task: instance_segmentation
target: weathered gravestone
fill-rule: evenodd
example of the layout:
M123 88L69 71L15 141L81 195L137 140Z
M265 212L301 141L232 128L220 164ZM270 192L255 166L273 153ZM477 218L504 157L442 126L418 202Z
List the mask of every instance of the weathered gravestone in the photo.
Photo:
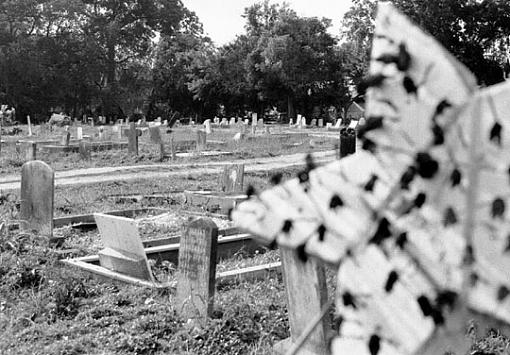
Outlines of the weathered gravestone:
M24 142L23 144L25 148L25 157L26 161L31 161L36 160L37 144L36 142L30 141L28 142Z
M317 120L316 119L312 119L310 125L310 126L315 127L317 124Z
M206 148L206 144L207 138L206 132L201 130L198 130L197 133L197 150L201 150Z
M190 223L180 241L177 282L176 307L177 312L186 320L190 320L196 324L204 324L213 311L215 287L216 265L218 229L215 223L209 219L199 219Z
M62 145L67 147L68 145L69 147L70 137L71 136L70 132L66 132L62 137L61 143Z
M165 156L165 149L163 140L161 136L161 132L159 126L151 126L153 127L149 127L149 129L150 139L152 143L159 145L160 151L160 159L163 160Z
M324 119L320 118L319 120L318 118L318 125L321 129L324 125Z
M20 227L25 230L30 230L35 231L41 235L52 237L53 227L54 183L54 171L45 163L41 161L31 161L26 163L22 167L21 192L21 216Z
M128 218L95 213L94 217L103 242L104 249L98 253L100 265L105 268L110 270L136 278L155 282L138 230L138 226L135 220Z
M276 354L286 354L289 349L293 346L313 322L317 314L320 314L323 308L327 303L327 289L325 271L324 267L320 265L318 261L311 259L305 262L300 261L294 250L281 248L280 252L282 263L282 268L286 289L291 337L280 342L273 347ZM319 355L328 353L327 338L329 330L328 321L324 318L315 328L301 348L298 354L303 355Z
M212 132L211 125L211 121L212 120L208 119L204 121L205 130L206 134L211 134Z
M79 153L81 158L85 160L90 160L91 158L90 148L89 143L82 141L80 141L79 144Z
M82 140L83 138L83 131L82 127L77 127L76 131L77 130L76 138L79 140Z
M138 137L141 136L141 131L137 129L136 130L136 126L134 122L131 122L128 134L128 152L133 153L138 156Z
M228 165L224 167L221 177L220 185L223 193L224 192L228 193L233 192L243 192L244 176L244 164L234 164L232 165Z

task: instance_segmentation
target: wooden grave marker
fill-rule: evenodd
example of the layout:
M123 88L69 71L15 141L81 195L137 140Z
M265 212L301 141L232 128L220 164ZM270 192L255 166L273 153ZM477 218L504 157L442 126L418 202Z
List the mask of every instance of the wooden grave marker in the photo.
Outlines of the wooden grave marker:
M244 178L244 164L233 164L231 165L227 165L225 166L221 175L221 182L220 180L221 191L227 193L243 192Z
M204 324L212 312L214 302L218 229L215 223L210 219L201 218L190 223L187 227L180 241L177 283L176 306L176 310L185 320L189 320L199 325Z
M291 337L275 344L274 351L277 354L285 354L303 334L312 323L328 302L326 279L324 267L320 265L318 261L313 259L303 262L298 257L295 250L280 248L280 252L284 282L286 287L287 302ZM329 328L328 321L325 316L315 328L301 348L298 354L303 355L319 355L328 353L327 339Z
M45 163L41 161L32 161L25 163L22 167L21 192L21 207L20 216L21 214L20 228L24 230L30 230L46 236L52 237L53 227L54 185L54 171Z
M100 265L107 269L139 279L155 282L138 230L138 226L135 220L128 218L95 213L94 217L103 242L104 249L98 253Z

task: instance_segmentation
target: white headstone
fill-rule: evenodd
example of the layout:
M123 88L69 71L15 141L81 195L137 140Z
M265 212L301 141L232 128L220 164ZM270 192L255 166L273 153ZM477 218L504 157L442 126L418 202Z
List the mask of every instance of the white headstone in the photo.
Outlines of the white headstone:
M78 140L82 140L83 138L83 131L82 127L77 127L77 132L76 136Z
M212 132L211 125L211 121L210 119L206 119L204 122L205 130L206 134L211 134Z
M257 113L253 113L252 116L252 126L256 126L258 121Z
M236 121L236 118L235 117L231 117L229 123L229 125L235 125Z
M31 120L29 115L27 115L28 132L28 136L32 136L32 133Z

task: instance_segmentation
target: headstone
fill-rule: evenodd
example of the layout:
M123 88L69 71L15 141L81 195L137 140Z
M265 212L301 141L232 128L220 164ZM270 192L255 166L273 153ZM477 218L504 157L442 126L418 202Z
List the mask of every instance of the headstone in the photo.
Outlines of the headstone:
M239 192L243 192L244 176L244 164L234 164L230 165L226 165L223 170L221 177L220 185L221 187L221 191L227 193Z
M98 134L99 140L104 140L104 126L100 126L99 128L98 126Z
M149 128L150 139L152 143L157 144L161 144L162 142L161 132L159 127L155 126Z
M206 143L207 139L206 132L201 130L197 130L197 150L201 150L206 148Z
M315 127L317 124L317 120L316 119L312 119L310 126Z
M133 153L138 156L138 138L141 134L141 131L137 130L134 122L131 122L129 131L128 136L128 152Z
M310 259L306 262L301 261L294 250L281 248L280 251L284 281L287 296L288 312L291 337L280 342L275 345L274 350L275 354L286 354L289 349L302 334L327 303L327 287L324 267L316 260ZM329 320L325 317L314 330L303 345L299 354L315 355L328 354L327 338L329 330L328 324Z
M138 230L138 226L135 220L128 218L95 213L94 216L103 243L104 249L99 252L99 261L101 266L110 270L136 278L155 282Z
M326 123L326 128L332 128L333 126L331 122L327 122L329 123Z
M211 120L210 119L206 119L204 122L205 130L206 134L211 134L212 132L211 124Z
M224 117L223 117L220 123L220 126L224 126L228 125L228 122L226 118Z
M82 127L77 127L76 130L77 130L76 137L78 140L82 140L83 138L83 131Z
M335 126L333 127L336 128L340 128L342 123L342 119L338 119L336 122Z
M218 117L214 117L214 118L213 120L214 124L219 124L220 123L220 119Z
M27 115L27 119L28 131L28 136L32 136L32 131L31 120L29 115Z
M31 161L36 160L37 144L36 142L30 141L24 143L25 149L25 157L26 161Z
M54 192L54 171L45 163L41 161L31 161L26 163L22 166L21 193L20 227L25 230L29 230L36 231L38 234L52 237L53 231Z
M159 122L159 124L162 120L162 119L160 116L156 118L158 119L155 120L155 122Z
M259 119L257 122L257 127L261 129L264 127L264 121L263 119Z
M164 120L162 125L165 126L169 125L168 124L168 120Z
M257 114L258 113L252 113L252 126L256 126L258 121Z
M184 234L180 240L176 299L176 309L183 319L190 321L195 324L200 325L204 324L212 313L214 302L218 227L211 219L199 219L192 222L188 225Z
M80 157L84 160L89 160L91 159L91 155L90 150L89 143L82 140L80 141L79 142L79 146L78 146Z
M292 126L294 123L292 118L290 118L289 122L289 126Z
M122 139L122 131L121 126L120 126L116 124L112 128L112 132L116 138L117 139L119 140Z
M68 145L69 147L70 137L70 132L66 132L62 137L61 143L62 145L67 147Z
M245 125L249 125L249 119L245 119L244 122Z
M324 127L324 119L320 118L322 119L318 119L318 125L320 128Z
M243 133L239 132L235 134L233 138L234 141L238 141L242 140L243 136Z
M236 118L235 117L231 117L229 123L229 125L235 125L236 121Z

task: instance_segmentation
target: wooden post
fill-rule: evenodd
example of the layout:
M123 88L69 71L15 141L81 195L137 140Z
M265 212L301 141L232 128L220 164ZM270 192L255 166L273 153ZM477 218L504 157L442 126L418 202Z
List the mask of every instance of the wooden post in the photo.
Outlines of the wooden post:
M276 354L284 354L299 338L316 316L321 313L322 308L327 304L327 290L325 272L324 267L318 264L316 260L311 259L304 263L297 258L296 251L282 248L280 250L284 280L286 288L289 320L291 337L280 342L273 347ZM299 353L301 355L319 355L328 353L327 340L327 335L329 328L327 317L324 317L303 345Z
M47 164L41 161L32 161L25 163L22 167L21 192L21 209L20 214L21 216L20 227L25 230L31 230L51 238L53 230L53 216L54 194L54 172Z
M243 192L244 176L244 164L233 164L231 165L226 165L223 170L220 183L222 193L223 192L229 193L238 192Z
M203 218L194 221L189 224L180 240L178 270L177 282L176 307L177 312L186 320L190 320L198 325L203 325L211 314L213 309L214 300L217 248L218 228L212 220Z

